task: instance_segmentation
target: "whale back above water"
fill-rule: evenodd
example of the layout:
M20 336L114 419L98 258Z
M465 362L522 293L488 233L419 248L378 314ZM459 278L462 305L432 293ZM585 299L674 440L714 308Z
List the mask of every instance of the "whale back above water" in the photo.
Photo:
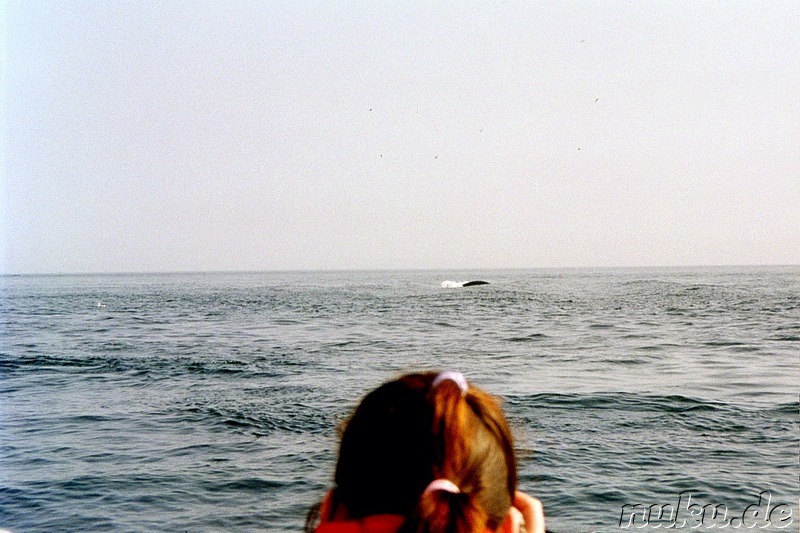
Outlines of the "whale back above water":
M480 285L486 285L490 283L482 280L462 281L458 282L456 281L446 280L440 285L444 288L457 288L473 286Z

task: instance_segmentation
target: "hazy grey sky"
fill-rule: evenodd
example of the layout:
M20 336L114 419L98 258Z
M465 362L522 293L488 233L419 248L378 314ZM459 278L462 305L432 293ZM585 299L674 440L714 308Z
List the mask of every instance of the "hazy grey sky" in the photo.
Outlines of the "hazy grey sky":
M800 2L695 1L397 2L92 1L46 2L26 0L3 3L3 164L0 213L0 273L217 270L599 266L800 263Z

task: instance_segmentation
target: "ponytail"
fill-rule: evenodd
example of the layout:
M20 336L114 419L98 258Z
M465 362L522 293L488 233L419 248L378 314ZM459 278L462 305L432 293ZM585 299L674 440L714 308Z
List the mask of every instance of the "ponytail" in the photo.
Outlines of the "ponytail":
M401 533L471 533L484 531L491 520L477 495L482 491L484 482L474 461L485 459L484 452L475 457L475 445L482 425L466 398L471 394L465 379L460 373L442 372L433 380L428 396L432 409L431 421L434 449L433 473L435 478L423 492L414 511L401 529Z
M463 533L482 532L487 522L487 516L477 503L473 494L463 492L453 493L442 490L430 491L426 490L422 495L415 511L406 521L399 533Z

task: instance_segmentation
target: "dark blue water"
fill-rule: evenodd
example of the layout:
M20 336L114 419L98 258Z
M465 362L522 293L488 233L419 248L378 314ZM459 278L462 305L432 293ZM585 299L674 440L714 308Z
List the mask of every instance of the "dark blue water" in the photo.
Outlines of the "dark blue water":
M406 371L441 368L461 369L471 381L502 397L517 438L521 488L543 499L551 531L618 531L623 504L674 504L681 493L740 514L764 491L793 512L792 531L798 524L800 421L800 267L752 268L423 272L274 273L2 277L0 301L0 527L16 531L299 531L307 509L329 488L336 452L336 428L367 390ZM490 285L456 289L441 288L442 280L484 278Z

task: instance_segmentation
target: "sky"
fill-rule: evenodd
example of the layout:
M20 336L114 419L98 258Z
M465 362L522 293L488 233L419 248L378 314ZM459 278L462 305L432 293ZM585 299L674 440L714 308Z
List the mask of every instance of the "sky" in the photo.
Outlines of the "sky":
M0 197L0 270L1 274L263 270L520 268L800 264L800 3L793 1L666 1L338 2L83 0L56 2L6 0L0 3L2 119Z

